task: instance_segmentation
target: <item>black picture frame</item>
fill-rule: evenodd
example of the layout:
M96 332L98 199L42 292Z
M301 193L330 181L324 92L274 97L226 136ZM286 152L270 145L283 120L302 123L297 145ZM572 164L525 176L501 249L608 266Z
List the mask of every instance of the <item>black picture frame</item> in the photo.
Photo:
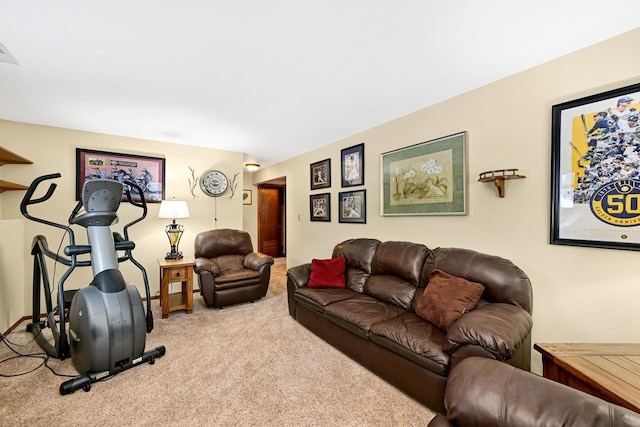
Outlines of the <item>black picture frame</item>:
M640 250L640 126L637 121L640 108L640 83L569 101L552 106L551 197L550 244L580 246L611 249Z
M76 201L81 199L83 185L85 181L100 178L112 179L121 182L128 180L136 183L143 189L145 200L149 203L159 203L165 198L165 158L103 151L80 148L76 148ZM140 201L140 196L132 191L132 199ZM123 201L128 201L126 194L123 189Z
M310 189L313 190L331 187L331 159L327 159L310 164Z
M351 223L366 224L366 190L361 190L340 192L338 197L339 205L339 223Z
M341 186L346 187L364 185L365 181L364 170L364 143L356 145L341 150Z
M321 194L316 194L310 195L309 205L310 211L310 221L331 222L331 206L330 193L323 193Z

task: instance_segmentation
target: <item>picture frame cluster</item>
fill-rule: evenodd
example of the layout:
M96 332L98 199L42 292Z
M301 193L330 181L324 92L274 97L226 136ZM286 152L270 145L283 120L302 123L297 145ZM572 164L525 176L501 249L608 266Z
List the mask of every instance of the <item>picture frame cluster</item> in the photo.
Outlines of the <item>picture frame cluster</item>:
M341 150L341 188L360 186L364 185L365 181L364 169L365 165L364 158L364 142ZM338 193L338 217L340 223L366 224L366 189L358 189L360 190L344 191ZM331 193L325 193L311 194L309 202L310 216L310 221L331 222ZM329 158L310 164L310 187L312 191L331 187L331 159Z

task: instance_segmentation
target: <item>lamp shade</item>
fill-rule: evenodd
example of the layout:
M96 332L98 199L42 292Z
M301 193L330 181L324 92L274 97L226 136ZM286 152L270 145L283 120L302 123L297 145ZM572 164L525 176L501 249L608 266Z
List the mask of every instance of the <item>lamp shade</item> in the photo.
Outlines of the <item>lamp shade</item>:
M189 218L189 212L188 207L186 201L180 201L174 199L170 200L163 200L160 207L159 211L158 218L173 219L185 218Z

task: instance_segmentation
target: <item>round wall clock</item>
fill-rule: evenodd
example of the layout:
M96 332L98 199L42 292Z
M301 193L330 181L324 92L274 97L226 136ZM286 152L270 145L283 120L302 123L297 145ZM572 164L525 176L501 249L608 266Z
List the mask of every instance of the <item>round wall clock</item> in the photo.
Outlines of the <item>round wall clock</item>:
M207 195L212 197L216 197L220 196L227 190L228 186L228 181L226 176L221 172L217 170L209 170L202 175L200 179L200 186L203 192Z

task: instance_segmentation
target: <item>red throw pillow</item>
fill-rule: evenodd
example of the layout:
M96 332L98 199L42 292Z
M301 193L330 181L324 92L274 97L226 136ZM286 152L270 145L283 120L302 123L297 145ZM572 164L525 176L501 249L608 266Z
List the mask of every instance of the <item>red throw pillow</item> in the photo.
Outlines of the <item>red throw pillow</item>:
M308 285L311 288L346 288L344 271L345 273L346 260L343 256L330 259L324 260L313 259L311 265L311 273Z
M484 291L484 286L479 283L469 281L463 278L457 277L440 270L434 270L431 275L429 282L415 310L418 316L436 325L442 329L447 330L465 313L474 309L482 295Z

